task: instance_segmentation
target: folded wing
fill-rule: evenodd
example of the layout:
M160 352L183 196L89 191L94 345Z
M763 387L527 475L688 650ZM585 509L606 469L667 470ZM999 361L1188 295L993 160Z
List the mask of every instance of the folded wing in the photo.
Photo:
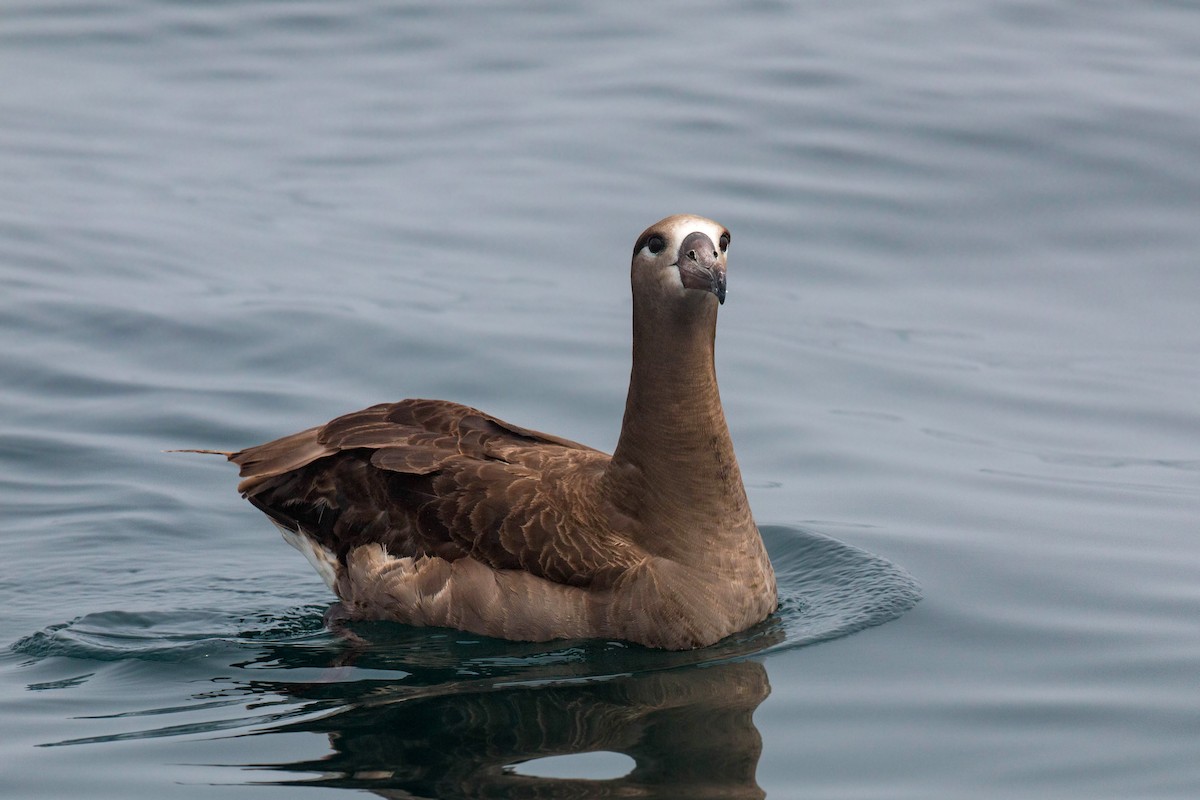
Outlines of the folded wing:
M451 561L468 556L496 569L518 569L558 583L579 586L609 585L644 556L595 504L595 486L610 458L606 454L569 440L516 426L466 406L437 400L409 400L372 407L337 418L327 424L230 455L241 468L240 492L284 528L301 530L344 562L347 553L361 545L382 543L393 556L435 556Z

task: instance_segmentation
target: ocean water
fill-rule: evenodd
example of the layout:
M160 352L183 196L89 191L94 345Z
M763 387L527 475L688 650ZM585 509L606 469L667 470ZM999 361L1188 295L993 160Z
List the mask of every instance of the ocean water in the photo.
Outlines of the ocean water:
M386 797L1198 797L1200 773L1200 8L1180 2L643 3L639 4L12 1L0 15L0 793L6 797L332 797L365 790ZM349 641L322 628L329 593L308 566L236 492L234 470L219 459L162 452L179 446L236 450L380 401L425 396L467 402L513 422L612 449L629 376L629 249L645 225L677 211L710 215L732 230L728 300L721 310L717 358L723 398L754 511L779 571L784 604L768 622L703 651L670 655L609 642L511 643L395 625L363 625Z

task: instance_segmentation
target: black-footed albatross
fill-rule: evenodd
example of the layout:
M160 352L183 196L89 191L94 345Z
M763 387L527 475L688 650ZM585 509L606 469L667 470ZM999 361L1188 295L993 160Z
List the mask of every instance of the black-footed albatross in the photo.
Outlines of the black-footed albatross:
M455 628L488 636L527 641L590 637L625 640L656 648L685 649L705 646L764 620L777 606L776 578L750 510L722 407L714 369L714 343L718 306L725 301L728 230L714 221L677 214L650 226L637 240L632 257L633 365L620 438L613 454L503 421L475 409L447 401L416 399L377 405L278 440L225 455L240 467L239 491L274 522L288 542L303 553L341 600L338 617Z

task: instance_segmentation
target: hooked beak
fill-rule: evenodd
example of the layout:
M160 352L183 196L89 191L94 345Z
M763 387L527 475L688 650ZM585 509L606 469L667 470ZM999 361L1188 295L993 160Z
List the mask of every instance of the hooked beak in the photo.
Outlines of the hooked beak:
M719 303L723 305L726 294L726 269L722 255L709 237L704 233L698 231L690 234L685 238L680 246L676 263L679 270L681 281L686 288L711 292L716 296Z
M712 282L710 289L717 297L719 304L723 304L726 296L726 274L723 268L714 272Z

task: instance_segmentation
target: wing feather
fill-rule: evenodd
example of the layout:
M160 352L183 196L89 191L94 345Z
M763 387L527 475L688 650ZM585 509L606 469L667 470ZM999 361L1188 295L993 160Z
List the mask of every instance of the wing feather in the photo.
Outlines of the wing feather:
M454 403L417 399L373 406L338 418L325 425L230 455L241 468L241 492L280 524L303 529L341 558L358 545L380 542L395 556L437 556L451 560L468 556L495 568L524 570L545 579L572 585L607 584L643 557L627 538L602 526L591 498L609 456L576 442L507 423L475 409Z

